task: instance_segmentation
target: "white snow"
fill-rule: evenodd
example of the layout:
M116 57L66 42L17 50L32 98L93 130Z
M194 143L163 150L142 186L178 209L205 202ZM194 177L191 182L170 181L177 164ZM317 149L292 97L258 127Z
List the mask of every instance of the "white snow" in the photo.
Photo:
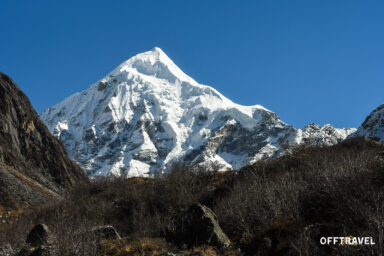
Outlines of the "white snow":
M364 122L358 129L356 133L352 136L361 136L369 138L378 140L383 143L384 143L384 104L378 107L370 113Z
M281 149L279 141L285 134L266 140L267 144L261 148L257 154L249 156L244 152L233 153L229 152L215 153L215 140L220 141L220 136L224 139L227 135L217 136L217 132L228 126L239 126L250 131L256 131L261 127L263 116L269 116L273 119L270 124L271 129L288 129L288 125L283 122L269 110L259 105L245 106L234 103L210 86L200 84L180 70L160 48L156 47L150 51L136 55L120 65L104 78L91 86L88 90L72 95L53 107L44 111L41 117L52 133L63 141L71 158L78 162L90 175L108 175L147 176L159 169L163 170L176 161L184 159L187 153L212 143L212 151L206 149L203 158L205 162L218 162L226 168L239 168L244 165L273 155ZM295 130L295 134L289 137L290 143L301 143L304 137L312 136L304 130ZM341 138L348 136L344 130L337 130L337 136Z

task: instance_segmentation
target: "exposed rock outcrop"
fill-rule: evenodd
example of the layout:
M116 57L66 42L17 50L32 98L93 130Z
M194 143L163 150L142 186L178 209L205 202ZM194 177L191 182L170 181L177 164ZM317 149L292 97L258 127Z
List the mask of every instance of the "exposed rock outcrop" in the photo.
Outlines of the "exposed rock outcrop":
M38 115L25 95L9 77L0 72L0 184L0 206L7 208L16 208L24 206L35 205L45 201L50 198L59 197L69 188L79 181L86 181L87 179L80 167L68 158L64 146L54 137L50 133Z
M0 246L0 256L11 256L15 255L12 253L14 253L12 248L9 244L5 244L7 245Z
M207 207L200 204L195 204L190 207L186 213L181 216L175 221L175 225L173 230L169 230L168 235L168 239L178 244L186 244L190 246L199 245L211 245L221 247L229 247L231 244L231 242L227 236L223 231L220 226L217 218L215 214L212 210Z
M50 232L48 228L45 224L37 224L30 232L27 237L26 242L32 246L49 245L50 243L51 238L50 237Z
M26 245L18 252L17 256L52 256L56 255L52 245L52 235L48 228L45 224L37 224L29 233L26 240Z
M93 228L92 231L92 232L95 236L97 240L97 241L106 240L117 240L121 239L121 237L113 226L108 225L106 226L102 226Z

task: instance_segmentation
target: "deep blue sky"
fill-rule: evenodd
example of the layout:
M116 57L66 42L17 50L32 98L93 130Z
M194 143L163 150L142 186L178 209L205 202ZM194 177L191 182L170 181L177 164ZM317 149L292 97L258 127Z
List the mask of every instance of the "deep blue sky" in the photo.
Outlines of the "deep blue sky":
M26 93L39 113L73 93L84 90L107 74L123 61L138 53L149 50L156 46L162 48L179 67L200 83L211 85L236 103L247 105L260 104L276 112L284 121L297 127L302 127L311 122L322 124L331 123L338 127L356 127L362 122L368 113L384 101L384 1L322 0L208 1L168 1L164 0L142 1L109 1L87 0L77 1L1 0L0 5L0 70L10 75Z

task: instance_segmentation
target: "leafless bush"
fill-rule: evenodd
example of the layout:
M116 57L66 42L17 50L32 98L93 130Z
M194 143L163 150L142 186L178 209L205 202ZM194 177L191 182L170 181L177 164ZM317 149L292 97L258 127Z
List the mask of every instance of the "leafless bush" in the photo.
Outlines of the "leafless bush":
M380 255L384 248L384 146L375 142L357 138L335 146L322 148L306 147L296 149L294 153L268 162L260 161L237 172L225 172L207 171L202 167L193 167L180 164L174 166L169 174L160 176L154 179L146 178L116 179L98 179L89 184L77 186L65 200L45 205L25 213L15 225L0 234L0 244L7 242L17 248L21 247L28 231L35 223L44 223L48 225L56 238L55 243L60 255L95 255L97 248L89 231L93 226L110 224L114 226L121 235L130 239L155 238L163 237L172 222L173 217L193 204L198 202L209 206L214 210L223 229L234 243L250 254L263 250L274 255L284 255L290 252L306 255ZM362 247L320 246L319 241L320 236L372 236L377 245Z
M284 244L288 247L297 249L304 255L369 255L379 255L383 247L383 208L384 162L382 156L383 146L375 142L357 138L332 147L319 148L307 147L297 149L293 154L268 162L260 162L242 169L235 183L232 193L215 208L224 229L234 240L246 237L254 237L253 243L258 243L266 237L273 240L275 244ZM320 236L351 236L372 236L377 244L372 247L357 248L343 247L320 247L319 240ZM290 225L283 225L281 220L286 218L291 219L296 224ZM276 231L281 235L271 234Z

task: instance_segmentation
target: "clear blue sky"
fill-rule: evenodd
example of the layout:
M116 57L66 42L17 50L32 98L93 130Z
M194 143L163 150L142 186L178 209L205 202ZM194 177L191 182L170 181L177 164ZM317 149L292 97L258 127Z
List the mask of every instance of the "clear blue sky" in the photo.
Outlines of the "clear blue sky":
M203 1L170 1L164 0L142 1L120 1L82 0L77 1L1 0L0 5L0 70L10 75L26 93L39 113L70 95L86 89L129 57L157 46L163 49L178 66L197 81L212 86L237 103L247 105L260 104L276 112L284 121L297 127L302 127L311 122L322 124L331 123L338 127L355 127L361 124L368 113L384 101L384 1L325 0Z

